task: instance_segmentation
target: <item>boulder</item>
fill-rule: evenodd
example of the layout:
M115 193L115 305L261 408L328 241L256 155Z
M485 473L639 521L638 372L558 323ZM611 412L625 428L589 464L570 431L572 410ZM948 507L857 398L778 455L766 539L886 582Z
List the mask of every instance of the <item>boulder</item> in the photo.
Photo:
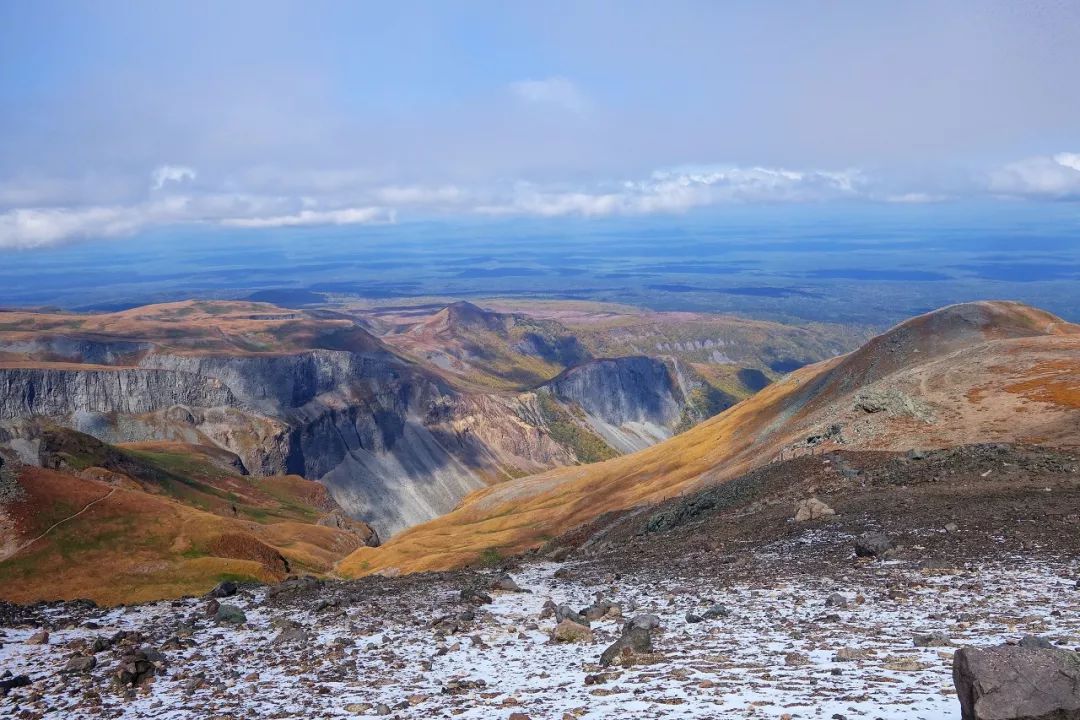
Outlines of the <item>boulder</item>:
M599 661L602 666L608 666L618 658L626 656L632 656L639 653L648 653L652 651L652 642L649 630L639 626L630 626L625 628L622 636L606 649L602 654Z
M859 557L879 557L884 555L893 548L893 542L887 535L880 533L867 533L858 538L855 542L854 546L855 554Z
M1080 654L1054 649L1002 645L988 648L965 647L955 652L953 662L953 677L961 708L963 720L1080 720Z
M219 583L208 593L209 597L219 599L233 596L237 593L238 587L235 582L227 580Z
M491 589L496 591L513 592L525 592L508 574L500 574L494 578L491 585Z
M31 684L30 678L26 675L15 675L17 676L3 677L0 681L0 698L6 697L10 690L17 688L25 687Z
M1055 647L1048 639L1033 635L1027 634L1019 641L1019 647L1054 649Z
M165 667L166 662L164 654L150 648L142 648L125 653L114 672L116 680L121 686L137 686L157 674L159 670Z
M476 605L489 604L494 601L489 594L474 586L467 586L460 591L460 600Z
M845 608L849 605L846 597L839 593L833 593L825 600L825 605L829 607L841 608Z
M80 655L70 658L64 667L60 672L68 674L83 674L92 671L96 666L96 660L93 655L85 656Z
M593 634L589 627L575 622L569 619L562 619L552 632L551 638L556 642L570 643L587 642L592 642L594 638Z
M660 620L658 616L654 614L640 614L635 616L624 625L624 633L630 629L635 628L640 628L647 631L651 631L660 627Z
M49 643L49 632L43 629L36 632L25 641L27 645L42 645Z
M860 648L847 647L839 649L833 658L834 662L852 662L868 658L870 654L867 650Z
M212 618L218 623L231 624L241 624L245 623L247 619L244 611L235 605L227 604L221 604Z
M948 635L940 631L934 631L929 633L916 634L913 639L913 643L915 647L949 647L954 645Z
M835 511L822 501L815 497L800 500L796 503L794 520L797 522L805 522L835 515Z
M588 627L591 621L584 615L574 610L568 605L564 604L556 607L554 614L556 621L560 622L564 620L569 620L574 623Z
M730 610L724 605L718 603L713 605L702 614L705 619L712 620L728 617L730 614Z

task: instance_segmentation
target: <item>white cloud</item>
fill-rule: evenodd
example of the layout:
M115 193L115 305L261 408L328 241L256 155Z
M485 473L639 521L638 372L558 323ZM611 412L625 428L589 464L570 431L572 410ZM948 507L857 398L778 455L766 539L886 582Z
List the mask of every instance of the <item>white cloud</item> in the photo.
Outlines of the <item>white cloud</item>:
M288 177L261 170L262 184L244 175L194 183L196 170L180 166L161 166L150 173L155 191L129 194L127 202L108 194L109 202L88 200L83 204L66 203L47 181L0 185L0 196L22 202L0 212L0 247L39 247L79 238L101 238L134 234L148 228L187 223L254 229L323 225L358 225L396 222L399 212L415 217L484 215L555 217L596 217L684 212L698 208L737 203L811 203L845 200L896 203L933 203L959 197L990 194L1038 199L1080 199L1080 153L1060 153L1013 162L983 176L981 183L952 186L944 195L940 186L901 186L857 169L838 170L726 165L684 166L660 170L642 178L581 183L541 184L527 182L460 184L377 184L369 172L359 170L313 171Z
M1050 156L1037 156L1008 164L990 173L987 185L992 192L1003 195L1052 199L1080 199L1080 153L1069 153L1065 152Z
M589 104L587 97L572 81L564 77L557 76L538 80L524 80L511 83L509 87L514 96L525 103L552 106L576 113L582 113L588 110Z
M238 218L226 218L220 221L223 226L250 228L267 228L324 225L340 225L386 223L395 222L395 213L379 207L366 207L319 211L306 209L293 214L262 217Z
M151 187L155 190L160 190L167 184L173 183L177 184L192 181L196 178L197 174L193 168L177 165L163 165L156 168L151 174Z
M531 185L518 185L512 198L505 202L475 208L480 213L497 215L530 214L548 217L574 215L587 217L613 215L683 212L694 208L727 203L762 202L814 202L846 198L867 197L862 193L863 177L859 171L799 171L780 168L753 167L747 168L728 166L679 168L656 172L646 180L629 181L593 192L569 191L546 191Z

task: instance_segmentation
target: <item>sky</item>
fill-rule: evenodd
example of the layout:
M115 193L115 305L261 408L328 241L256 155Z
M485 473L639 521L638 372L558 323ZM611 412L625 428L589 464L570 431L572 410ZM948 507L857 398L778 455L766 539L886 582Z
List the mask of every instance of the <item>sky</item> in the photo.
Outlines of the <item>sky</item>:
M252 229L386 224L431 219L636 217L749 204L850 202L912 204L970 201L1080 203L1080 4L1070 0L910 2L370 2L36 0L0 3L0 248L36 248L88 239L137 237L156 228L187 225Z

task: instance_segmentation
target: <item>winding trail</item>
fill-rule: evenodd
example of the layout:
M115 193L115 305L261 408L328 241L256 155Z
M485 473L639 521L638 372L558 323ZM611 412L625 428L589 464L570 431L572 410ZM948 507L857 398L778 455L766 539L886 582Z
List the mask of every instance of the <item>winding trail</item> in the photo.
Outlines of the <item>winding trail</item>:
M118 488L113 488L103 496L90 502L76 513L60 520L49 527L39 535L23 544L3 557L0 557L0 561L13 557L32 545L44 537L50 532L60 525L81 515L95 505L107 499L117 492Z

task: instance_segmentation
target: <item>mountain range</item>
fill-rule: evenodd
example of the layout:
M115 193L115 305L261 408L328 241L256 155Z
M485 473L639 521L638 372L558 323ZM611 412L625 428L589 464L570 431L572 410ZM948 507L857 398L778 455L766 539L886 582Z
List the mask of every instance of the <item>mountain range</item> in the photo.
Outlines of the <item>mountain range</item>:
M13 311L0 313L0 458L5 490L0 496L0 525L6 530L0 574L15 580L11 597L94 595L100 598L169 596L224 575L272 580L296 571L327 573L354 551L451 512L467 495L551 469L609 460L665 441L767 386L790 367L821 359L857 341L864 331L825 325L809 329L735 318L572 303L492 310L461 302L441 306L290 310L254 302L191 301L103 314ZM67 572L65 583L52 582L44 569L68 565L96 573ZM108 571L116 575L108 585L97 581ZM119 550L125 563L108 561Z

